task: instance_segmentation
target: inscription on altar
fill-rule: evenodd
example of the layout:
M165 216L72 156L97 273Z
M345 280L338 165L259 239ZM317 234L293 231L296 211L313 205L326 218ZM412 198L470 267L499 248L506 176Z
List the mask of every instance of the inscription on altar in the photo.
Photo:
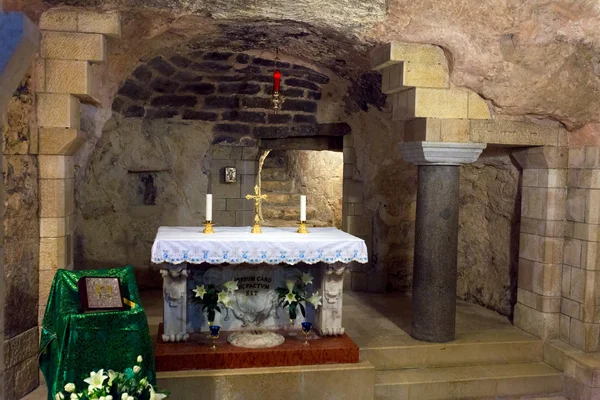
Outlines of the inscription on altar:
M272 285L271 284L273 280L272 277L262 276L245 276L237 278L239 291L245 292L245 296L257 296L260 290L266 290L268 291L272 289Z

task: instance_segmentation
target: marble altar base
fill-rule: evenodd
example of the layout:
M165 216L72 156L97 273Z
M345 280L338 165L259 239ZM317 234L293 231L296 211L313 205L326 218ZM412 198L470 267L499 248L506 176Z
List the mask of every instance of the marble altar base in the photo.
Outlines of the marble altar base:
M165 343L160 338L162 324L159 328L159 334L155 343L155 355L157 372L209 369L227 369L331 364L347 364L359 362L359 348L346 334L330 337L320 337L313 333L309 340L309 346L304 346L304 336L299 333L295 337L290 337L289 332L279 331L286 338L285 342L277 347L254 349L234 347L226 341L231 332L222 332L217 342L217 349L212 351L210 338L204 333L193 333L185 343Z

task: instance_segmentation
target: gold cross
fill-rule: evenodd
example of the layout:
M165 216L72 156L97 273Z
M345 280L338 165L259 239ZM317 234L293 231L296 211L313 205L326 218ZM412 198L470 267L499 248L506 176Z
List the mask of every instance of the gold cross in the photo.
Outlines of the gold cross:
M257 184L254 188L255 195L247 194L245 199L249 200L253 199L255 202L255 211L254 224L251 233L262 233L259 223L260 220L259 215L259 211L261 204L262 200L267 199L267 195L261 194L260 188Z

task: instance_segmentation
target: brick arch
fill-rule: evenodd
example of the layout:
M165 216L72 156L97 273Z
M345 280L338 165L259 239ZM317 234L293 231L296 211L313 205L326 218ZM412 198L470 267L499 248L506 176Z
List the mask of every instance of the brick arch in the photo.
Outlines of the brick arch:
M253 56L243 53L205 51L199 50L183 55L157 56L146 63L139 65L121 85L111 107L125 117L141 117L149 119L163 119L198 120L214 122L213 131L216 142L233 142L247 135L256 138L279 138L291 136L313 136L319 133L316 117L318 102L322 95L322 87L330 81L328 76L306 66ZM281 90L284 101L281 112L273 112L271 104L273 73L276 66L283 74Z

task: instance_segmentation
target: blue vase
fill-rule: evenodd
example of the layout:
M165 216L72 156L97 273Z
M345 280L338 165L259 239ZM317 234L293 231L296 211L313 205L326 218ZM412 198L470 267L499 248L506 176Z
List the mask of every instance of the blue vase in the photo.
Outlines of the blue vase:
M216 337L218 337L219 336L220 326L214 325L210 326L209 327L211 336Z
M211 349L213 350L217 350L216 342L219 336L220 328L220 326L216 325L211 325L213 326L209 326L212 344Z
M308 322L303 322L301 323L303 332L308 333L309 333L312 327L312 323Z
M301 324L303 333L304 333L305 338L304 345L307 346L309 345L308 341L308 337L311 331L312 325L312 323L308 322L302 322Z

